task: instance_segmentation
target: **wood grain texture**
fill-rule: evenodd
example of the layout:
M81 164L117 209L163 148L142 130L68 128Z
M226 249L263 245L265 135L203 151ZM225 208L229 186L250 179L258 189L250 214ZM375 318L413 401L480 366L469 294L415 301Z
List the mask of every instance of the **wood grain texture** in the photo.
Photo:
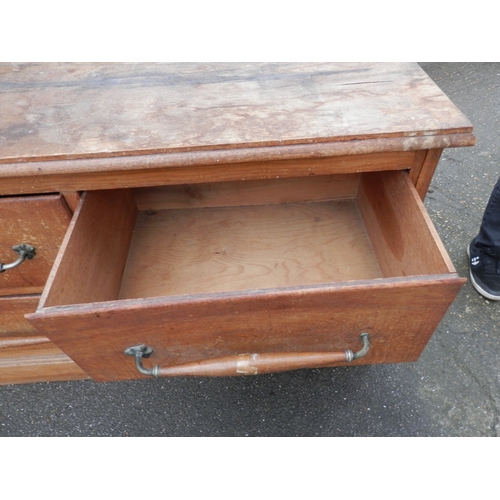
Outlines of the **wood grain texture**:
M90 377L66 355L45 337L38 336L27 338L0 338L0 385L43 382L77 380L87 379Z
M178 365L202 360L248 353L301 352L325 352L359 348L359 333L369 332L372 346L368 355L353 363L362 364L416 361L463 283L456 275L378 280L255 292L230 293L125 301L47 308L27 317L30 321L97 381L133 379L143 377L136 371L134 359L124 354L125 348L145 343L154 349L154 354L143 363L148 367Z
M21 296L0 297L0 340L5 337L33 336L38 334L37 330L25 319L24 314L33 313L37 308L40 299L40 295L27 295Z
M358 196L358 204L384 277L452 273L456 272L446 252L415 189L405 173L397 172L389 172L383 173L374 172L363 175Z
M360 178L359 174L343 175L315 176L255 181L245 181L193 184L139 188L133 191L138 211L153 210L218 207L278 204L317 201L324 201L354 198L357 192Z
M254 375L309 368L317 368L346 363L346 356L345 351L332 353L277 353L255 354L242 354L173 366L159 368L158 377L187 376L207 376L211 377L228 376Z
M149 365L159 364L174 372L183 364L245 353L308 352L317 353L358 348L360 331L370 331L373 350L358 364L415 361L462 284L419 199L424 197L443 148L474 145L473 127L416 64L296 64L85 64L0 64L0 195L61 192L75 214L35 313L33 297L0 297L0 383L79 379L89 377L68 355L97 380L121 380L140 377L124 348L144 341L156 349ZM328 189L320 183L329 174L353 174L357 187L360 173L407 170L417 190L409 191L400 173L364 176L356 203L332 203L322 198ZM135 194L144 211L161 210L160 217L143 211L136 230L145 234L144 243L129 248L136 220L135 202L130 188L147 188ZM24 282L2 289L0 293L39 293L41 285ZM343 181L333 198L349 196L355 186ZM323 225L326 211L334 205L336 223ZM341 241L343 236L357 232L365 248L360 250L358 239ZM287 179L280 194L270 179ZM20 317L26 313L31 324L47 334L46 338ZM191 216L201 206L208 207L201 218ZM90 190L80 203L75 192ZM44 224L53 238L54 222ZM30 213L31 220L42 220L35 210ZM223 207L239 205L231 214ZM191 276L178 272L191 267ZM122 279L126 259L130 267ZM370 244L363 225L369 227Z
M0 106L3 111L0 123L1 159L4 163L42 159L99 157L179 151L208 150L383 138L424 136L470 133L473 127L417 64L411 63L180 63L172 64L150 63L26 63L14 66L4 65L0 74Z
M65 200L68 206L73 213L75 212L79 202L81 195L82 194L77 191L65 191L61 193Z
M422 173L422 170L424 166L425 159L429 151L429 150L422 149L415 152L414 162L412 166L409 170L409 177L412 183L416 186L419 178Z
M0 233L0 262L7 263L15 261L19 256L11 247L23 243L36 247L36 256L30 260L26 260L16 268L0 273L0 295L5 295L35 293L41 293L71 219L71 213L63 198L59 195L16 197L0 198L0 219L2 226Z
M113 159L67 160L13 165L12 169L7 165L0 166L1 177L0 194L41 192L58 190L62 191L112 189L128 187L157 186L213 182L303 177L317 175L340 174L378 170L395 170L410 169L414 163L415 151L364 152L360 154L349 154L349 148L344 148L342 155L324 157L314 144L307 147L294 146L245 150L227 150L211 154L204 152L173 153L168 155L154 155L123 157Z
M355 202L351 200L295 204L155 211L139 213L120 293L120 299L131 298L282 287L382 277Z
M130 190L85 192L75 213L49 277L40 302L41 306L112 300L118 296L123 270L125 264L137 212Z
M195 208L139 212L123 279L120 300L115 300L116 287L98 303L97 297L76 286L69 296L58 291L59 283L67 283L68 268L56 265L51 285L57 301L44 303L28 320L97 380L118 380L138 377L132 361L122 353L125 348L144 342L156 351L149 364L170 366L247 353L318 352L356 350L360 332L367 331L374 339L374 348L362 363L415 361L465 280L457 276L406 173L398 171L362 174L356 206L355 200L254 206ZM89 223L94 217L80 215L92 210L84 205L100 207L101 201L86 194L75 217L67 246L87 233ZM101 268L99 261L90 255L85 270L81 271L74 252L72 260L84 280L90 275L96 281ZM357 206L369 228L370 244ZM99 253L103 243L98 242L92 251ZM104 215L104 221L113 220L114 215ZM354 236L361 233L362 246Z
M24 338L18 336L12 337L9 336L0 338L0 357L4 358L9 356L9 350L13 349L17 349L22 346L28 354L28 349L32 349L35 354L39 349L39 344L50 344L49 339L39 334Z
M437 166L441 156L443 150L440 148L435 148L427 151L422 167L421 172L417 179L415 183L416 189L422 200L424 199L426 195L430 185Z

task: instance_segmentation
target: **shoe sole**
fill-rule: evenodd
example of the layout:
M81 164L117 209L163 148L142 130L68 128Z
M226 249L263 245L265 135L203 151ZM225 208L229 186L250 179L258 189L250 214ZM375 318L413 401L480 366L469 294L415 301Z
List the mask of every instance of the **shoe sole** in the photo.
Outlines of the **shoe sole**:
M490 300L498 301L500 300L500 296L496 296L492 295L478 285L473 276L471 271L469 271L469 275L471 283L477 292L483 296L484 297ZM467 254L470 260L470 243L467 248Z

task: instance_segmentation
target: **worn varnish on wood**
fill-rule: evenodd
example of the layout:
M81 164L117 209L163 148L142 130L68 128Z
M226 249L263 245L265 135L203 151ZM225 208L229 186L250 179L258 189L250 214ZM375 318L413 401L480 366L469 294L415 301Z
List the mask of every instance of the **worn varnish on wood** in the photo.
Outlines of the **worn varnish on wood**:
M31 383L52 381L57 380L62 381L88 379L88 375L80 368L65 354L45 337L39 335L26 338L14 337L0 337L0 385L15 383Z
M37 330L25 319L24 315L35 312L37 308L40 299L40 295L16 295L14 296L6 296L0 297L0 338L7 337L22 337L33 336L38 334Z
M185 64L124 63L120 64L35 64L3 65L0 82L0 102L8 134L3 136L2 160L72 158L114 156L119 155L219 149L358 140L374 137L398 137L431 136L471 132L472 126L416 64L337 63Z
M32 64L4 65L0 67L0 105L4 112L0 120L0 168L3 178L0 194L92 189L116 187L266 178L271 175L269 162L278 162L272 168L273 175L300 176L310 173L326 174L325 165L318 165L318 159L343 156L397 153L474 144L471 125L417 64L401 63L378 64L370 63L153 64L149 63L81 64ZM201 166L210 166L211 177L202 177L206 171L195 172Z
M218 63L214 64L112 63L0 64L0 210L6 195L27 204L44 192L59 203L59 213L37 231L29 229L45 219L38 208L24 227L37 238L47 230L52 248L44 265L38 255L0 285L0 383L71 379L120 380L140 377L123 349L142 342L155 348L147 366L162 365L162 373L187 373L202 360L212 367L246 353L258 353L262 360L300 358L359 348L359 333L368 330L373 344L369 354L355 363L378 363L416 360L464 281L458 277L422 204L443 148L474 145L471 124L415 63ZM3 210L1 220L19 234L16 213ZM12 241L8 241L3 261L10 261ZM23 275L38 265L44 271ZM35 303L47 278L36 312Z
M458 277L427 218L419 198L405 173L395 171L319 179L301 179L303 190L298 190L292 181L245 182L232 188L243 191L241 206L223 185L201 185L174 189L176 196L168 196L174 188L86 193L78 209L36 313L27 318L96 380L115 380L138 377L131 359L121 353L132 344L145 343L155 348L151 363L169 366L249 352L324 352L358 348L360 332L368 330L374 337L373 350L361 363L396 362L416 359L463 281ZM118 238L122 245L105 267L100 259ZM94 213L101 213L102 229L91 229ZM97 239L94 250L89 248L83 235L89 232ZM75 261L77 254L88 255L85 269ZM405 310L405 328L399 327L401 311ZM398 265L388 264L392 256ZM98 281L98 288L87 285ZM325 185L331 186L327 197Z
M15 268L0 274L0 296L19 294L39 293L43 290L45 283L71 219L72 215L63 197L58 195L11 197L0 198L0 219L2 223L0 233L0 262L6 264L14 261L20 256L12 250L13 246L23 243L34 246L37 254L30 260L26 259L22 264Z

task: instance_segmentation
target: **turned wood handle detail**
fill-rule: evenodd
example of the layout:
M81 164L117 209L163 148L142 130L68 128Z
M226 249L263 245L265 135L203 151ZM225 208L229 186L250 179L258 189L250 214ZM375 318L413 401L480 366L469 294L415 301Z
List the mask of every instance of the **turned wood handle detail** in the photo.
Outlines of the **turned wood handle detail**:
M14 268L18 266L26 259L31 260L35 255L35 247L25 244L18 244L20 245L13 246L12 250L18 253L19 257L16 260L9 264L0 263L0 274L6 271Z
M184 376L224 376L253 375L309 368L316 368L332 366L342 362L350 362L366 355L370 349L369 333L363 332L360 336L363 346L359 351L355 352L348 350L336 352L296 352L252 354L243 354L188 363L187 364L163 367L156 366L151 369L145 368L142 363L142 358L148 358L154 351L149 347L143 344L127 348L124 354L135 357L137 370L142 374L155 377Z

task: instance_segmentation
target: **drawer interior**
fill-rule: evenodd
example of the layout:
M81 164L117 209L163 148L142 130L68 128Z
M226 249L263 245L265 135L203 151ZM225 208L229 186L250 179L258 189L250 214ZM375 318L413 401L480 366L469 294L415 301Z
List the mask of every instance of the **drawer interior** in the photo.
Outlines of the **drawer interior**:
M120 298L130 298L297 286L339 281L377 278L382 276L354 199L261 206L249 206L196 209L179 209L139 212L120 292Z
M131 299L305 286L317 284L377 280L394 277L447 274L455 271L407 174L403 170L300 178L216 183L86 192L82 199L60 250L39 307Z

